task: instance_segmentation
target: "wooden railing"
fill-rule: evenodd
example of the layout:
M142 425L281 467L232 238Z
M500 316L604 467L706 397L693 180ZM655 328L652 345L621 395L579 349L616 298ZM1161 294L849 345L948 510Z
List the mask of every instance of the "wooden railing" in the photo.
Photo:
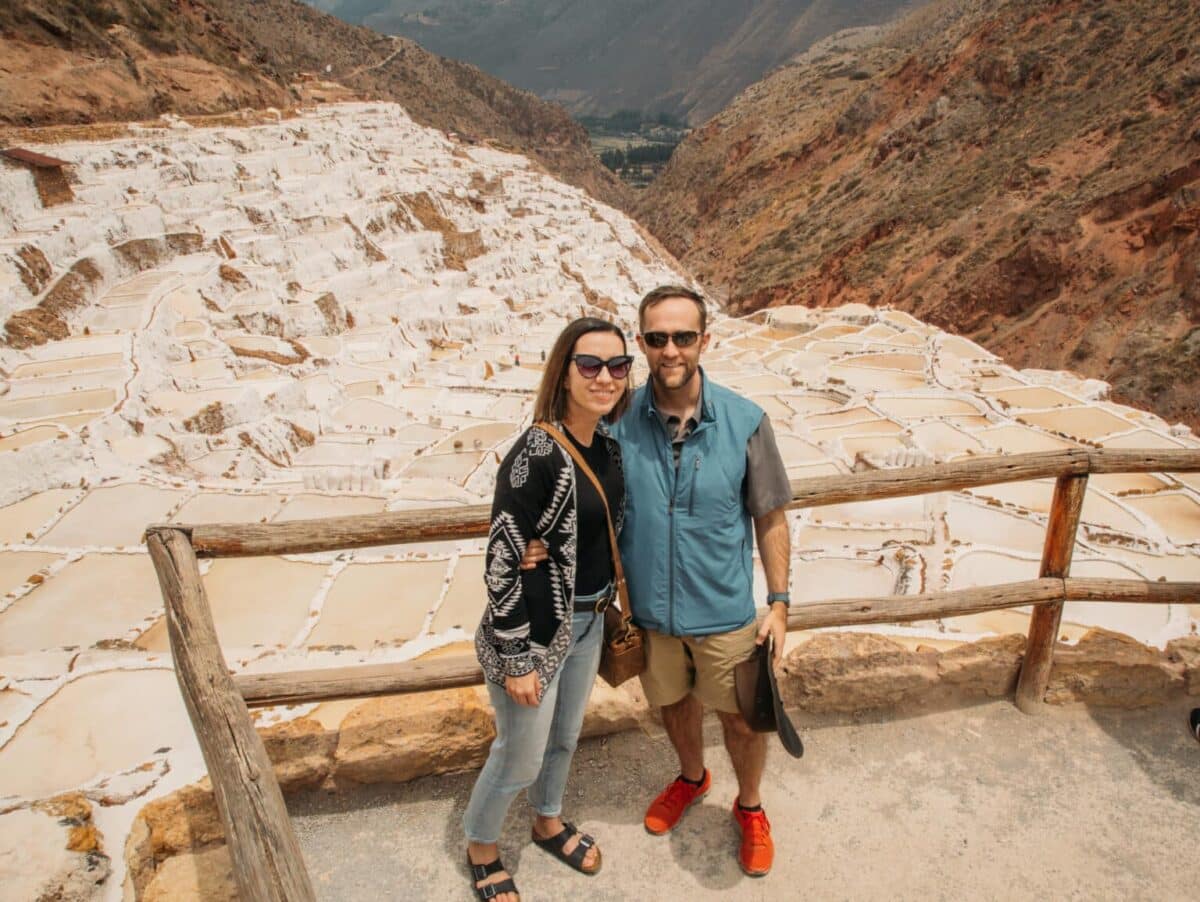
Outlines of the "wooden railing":
M198 566L198 558L294 554L424 541L484 537L488 531L490 508L478 506L262 524L155 525L145 536L163 593L170 644L180 687L209 771L242 899L299 902L315 898L272 766L250 719L248 707L440 689L481 683L483 674L473 657L263 674L231 675L222 656ZM1039 579L985 587L926 594L838 600L795 606L789 616L789 630L952 617L1026 605L1033 606L1027 645L1014 699L1019 709L1032 714L1042 708L1064 601L1079 600L1158 604L1191 603L1200 595L1200 582L1152 583L1139 580L1078 579L1068 576L1089 473L1200 472L1200 450L1072 450L975 459L940 465L792 481L793 508L864 501L1055 477Z

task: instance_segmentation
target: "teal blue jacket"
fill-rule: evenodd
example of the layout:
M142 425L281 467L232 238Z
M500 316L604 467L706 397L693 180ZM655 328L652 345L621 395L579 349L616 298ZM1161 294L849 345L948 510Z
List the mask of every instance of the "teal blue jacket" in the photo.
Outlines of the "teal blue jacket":
M619 542L630 595L633 618L637 624L664 634L698 636L727 632L743 627L754 618L752 554L753 524L742 495L747 463L747 442L759 426L764 412L759 406L706 378L704 372L699 423L683 443L678 470L674 465L670 440L654 406L653 392L648 382L635 392L629 410L611 429L621 446L626 489L625 521Z

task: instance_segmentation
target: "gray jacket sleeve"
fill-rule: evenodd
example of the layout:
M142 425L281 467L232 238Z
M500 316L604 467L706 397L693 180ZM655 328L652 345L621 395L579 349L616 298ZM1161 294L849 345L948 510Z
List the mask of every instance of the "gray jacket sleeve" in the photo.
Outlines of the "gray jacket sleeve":
M786 505L792 498L789 480L768 415L764 413L760 424L747 443L747 472L744 490L746 507L752 517L757 518Z

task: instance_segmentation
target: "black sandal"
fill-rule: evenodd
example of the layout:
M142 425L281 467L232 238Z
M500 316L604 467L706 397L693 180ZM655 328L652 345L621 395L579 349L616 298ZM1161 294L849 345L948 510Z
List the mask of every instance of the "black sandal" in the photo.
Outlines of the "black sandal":
M503 880L481 886L478 882L496 873L505 869L499 857L490 863L474 865L468 854L467 862L472 874L473 884L477 897L485 902L505 893L512 893L520 895L511 876Z
M564 821L564 828L556 835L544 838L538 836L535 831L532 835L533 843L581 873L590 876L595 875L601 868L602 862L599 849L596 849L597 860L593 868L585 868L583 863L589 849L595 847L595 839L589 835L581 832L571 823ZM566 854L563 850L570 838L577 834L581 836L573 852Z

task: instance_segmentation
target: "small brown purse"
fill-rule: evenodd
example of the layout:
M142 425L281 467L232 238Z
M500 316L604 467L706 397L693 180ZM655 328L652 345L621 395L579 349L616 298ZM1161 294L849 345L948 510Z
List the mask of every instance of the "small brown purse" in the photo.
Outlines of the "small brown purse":
M615 589L619 607L610 602L604 611L604 631L599 674L608 684L615 687L642 672L646 665L643 630L632 622L627 586L607 498L600 482L573 444L555 427L547 423L540 423L536 425L553 438L572 458L595 487L605 507L608 532L613 564Z

